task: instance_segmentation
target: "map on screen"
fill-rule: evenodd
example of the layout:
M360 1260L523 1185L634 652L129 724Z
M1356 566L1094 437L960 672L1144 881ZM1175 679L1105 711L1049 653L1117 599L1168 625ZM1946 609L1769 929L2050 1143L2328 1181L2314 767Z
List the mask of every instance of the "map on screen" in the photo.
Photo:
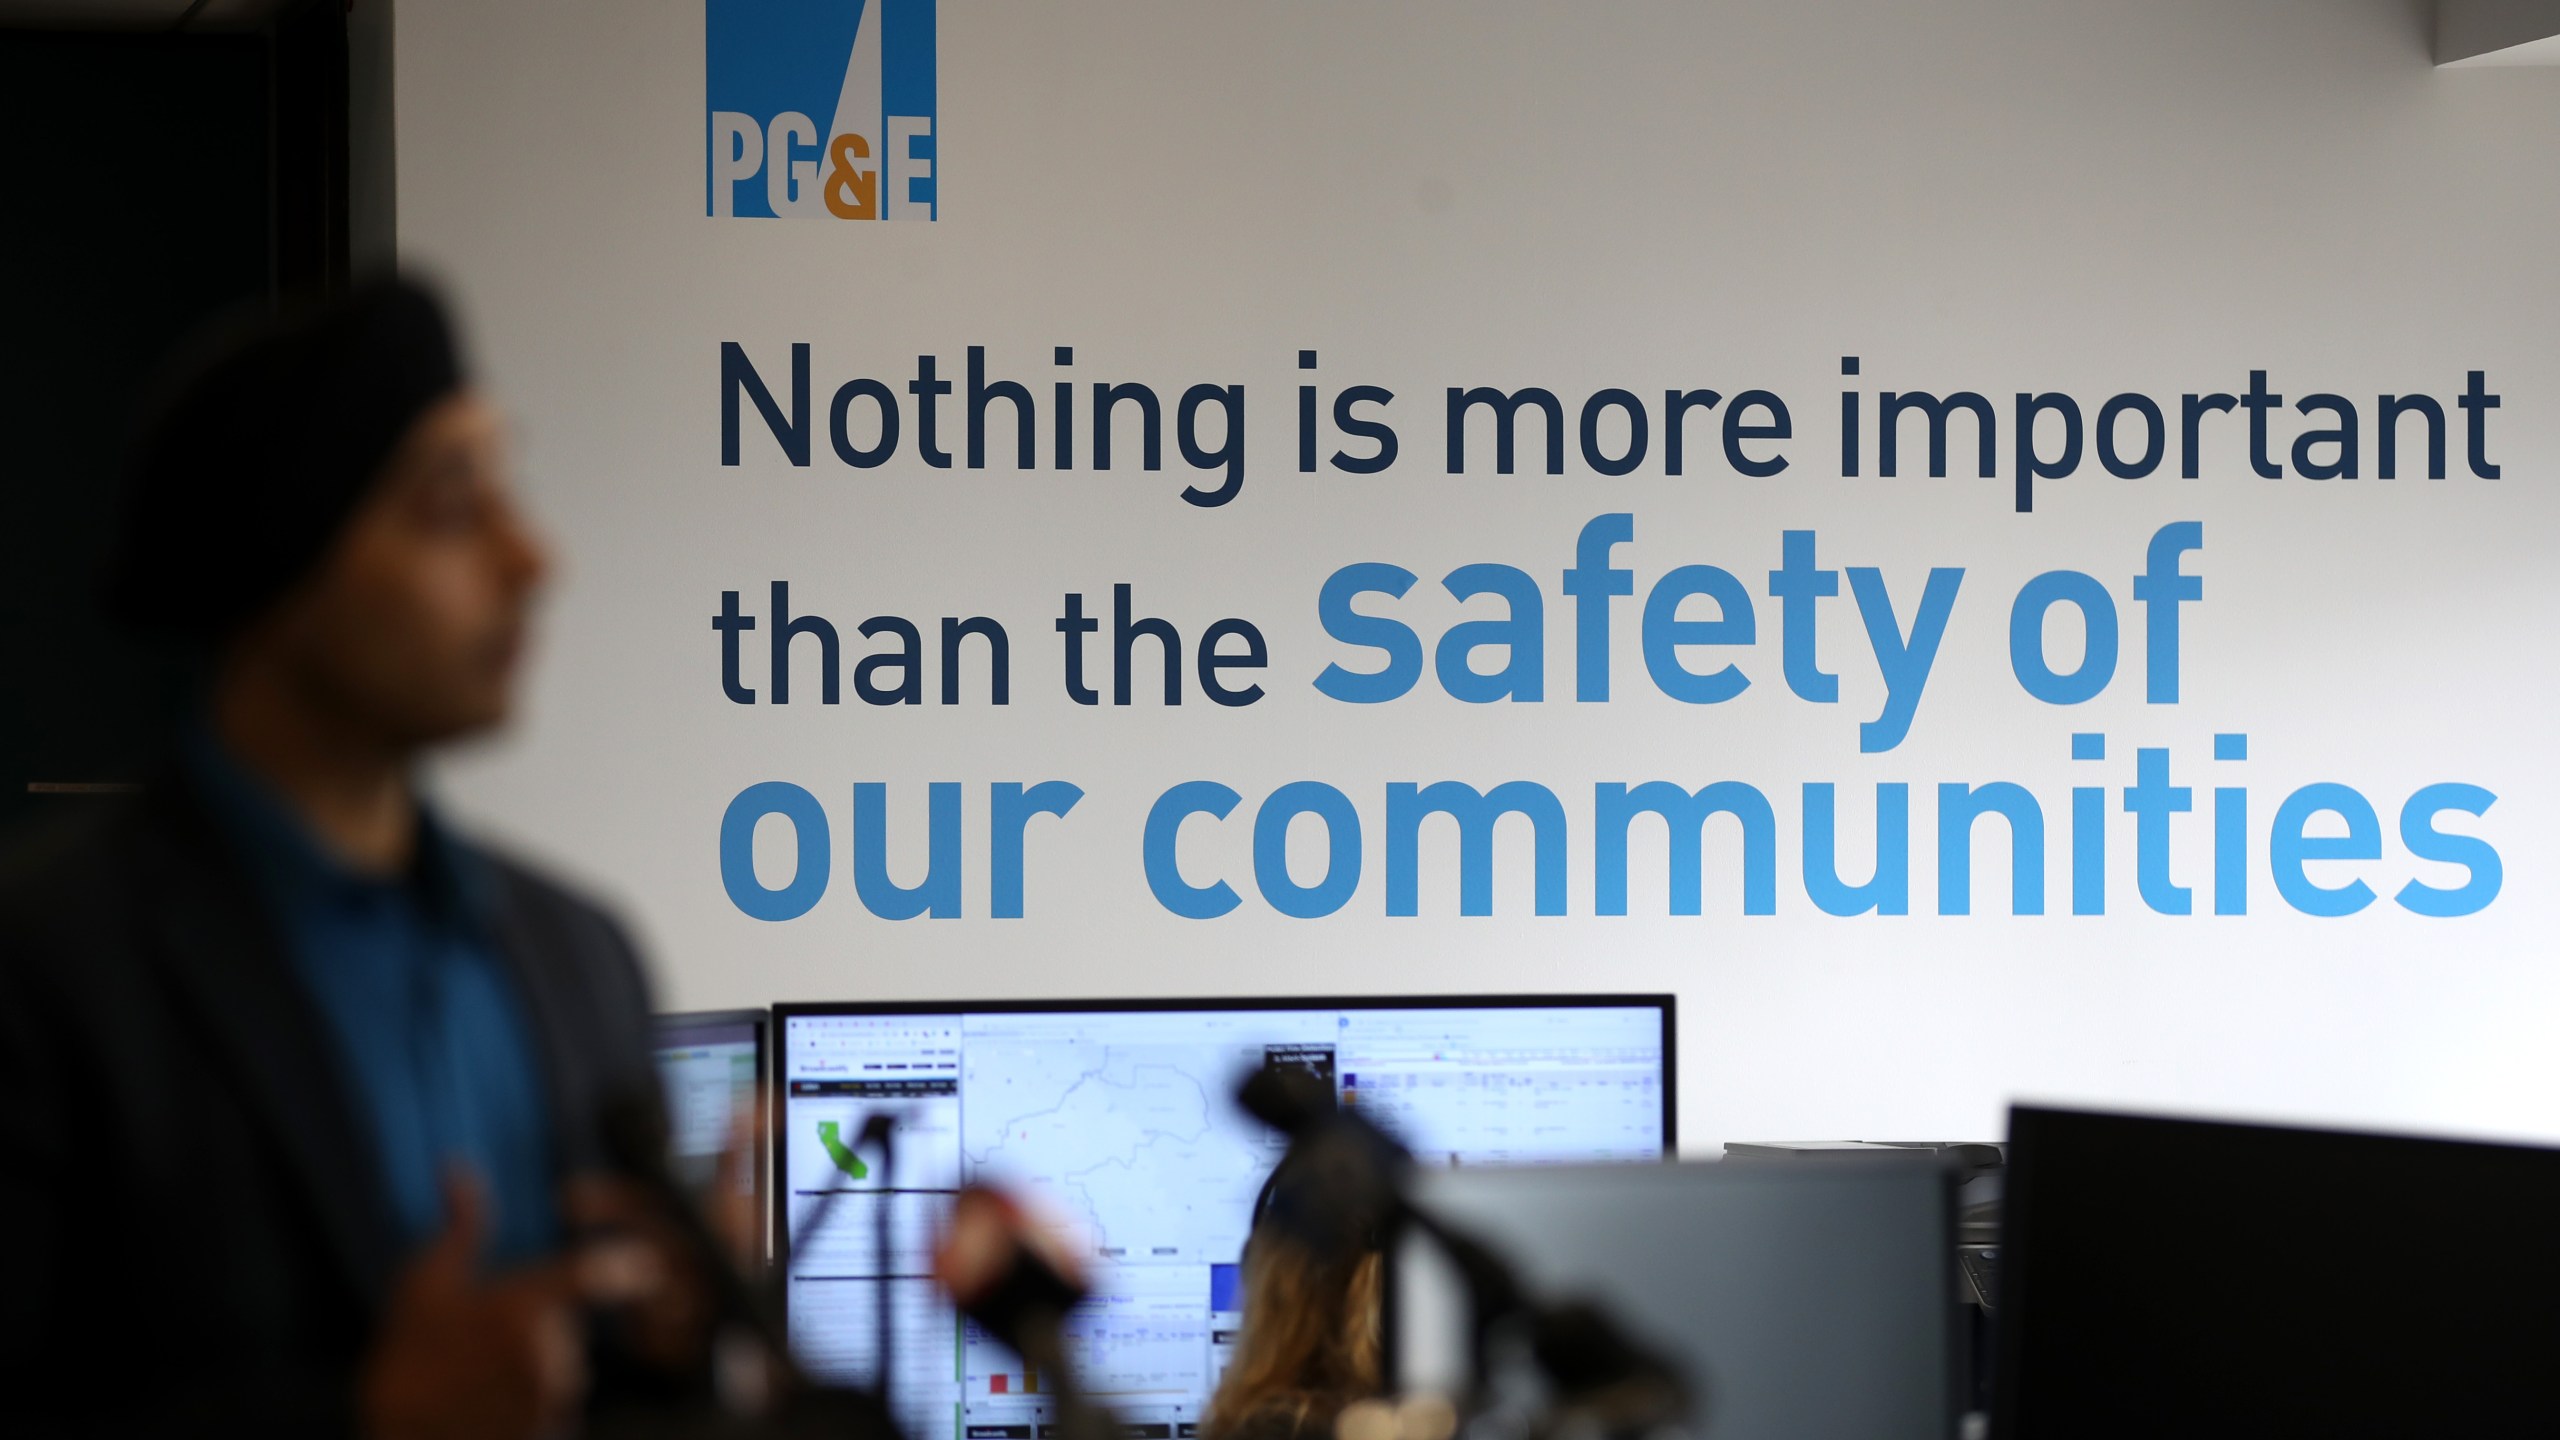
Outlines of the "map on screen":
M1284 1146L1234 1104L1237 1085L1259 1068L1304 1069L1399 1137L1427 1165L1659 1160L1668 1152L1670 1011L1668 999L1248 1002L1117 1009L782 1007L778 1156L791 1343L822 1378L870 1384L876 1370L883 1285L889 1289L890 1403L917 1440L1041 1440L1053 1385L950 1310L930 1278L930 1250L953 1193L968 1183L993 1183L1021 1196L1091 1267L1095 1293L1070 1322L1069 1345L1087 1389L1133 1427L1134 1440L1190 1440L1233 1347L1242 1312L1237 1269L1256 1195ZM870 1115L895 1116L893 1165L851 1147ZM884 1270L876 1243L884 1212L891 1244Z

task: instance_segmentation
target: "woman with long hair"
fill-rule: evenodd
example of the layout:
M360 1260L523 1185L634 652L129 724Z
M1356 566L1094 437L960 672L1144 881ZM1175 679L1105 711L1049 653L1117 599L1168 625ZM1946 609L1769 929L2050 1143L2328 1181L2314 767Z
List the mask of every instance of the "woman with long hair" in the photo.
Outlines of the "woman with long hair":
M1381 1387L1381 1293L1383 1258L1376 1244L1359 1244L1329 1256L1269 1220L1275 1193L1292 1182L1285 1163L1266 1186L1242 1262L1243 1320L1237 1348L1204 1419L1204 1440L1330 1440L1339 1414L1352 1402L1378 1395Z

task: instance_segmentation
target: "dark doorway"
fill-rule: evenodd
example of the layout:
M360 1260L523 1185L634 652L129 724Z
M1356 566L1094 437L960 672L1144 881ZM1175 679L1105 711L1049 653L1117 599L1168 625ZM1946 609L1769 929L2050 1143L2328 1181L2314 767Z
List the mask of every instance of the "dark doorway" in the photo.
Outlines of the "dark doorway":
M96 604L98 573L113 527L120 476L146 387L173 347L223 311L272 304L281 293L343 285L347 269L346 18L341 0L283 5L238 28L214 33L0 29L0 118L13 194L0 234L0 274L8 278L6 342L0 349L0 538L0 659L8 702L0 708L0 829L137 781L174 729L188 686L177 659L141 647L105 623Z

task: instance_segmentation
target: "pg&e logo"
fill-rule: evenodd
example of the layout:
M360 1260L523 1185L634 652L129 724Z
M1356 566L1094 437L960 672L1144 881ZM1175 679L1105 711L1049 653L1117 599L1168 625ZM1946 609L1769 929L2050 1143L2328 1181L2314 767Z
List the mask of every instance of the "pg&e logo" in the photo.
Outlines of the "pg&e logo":
M930 221L938 217L936 0L706 0L708 215L817 219Z

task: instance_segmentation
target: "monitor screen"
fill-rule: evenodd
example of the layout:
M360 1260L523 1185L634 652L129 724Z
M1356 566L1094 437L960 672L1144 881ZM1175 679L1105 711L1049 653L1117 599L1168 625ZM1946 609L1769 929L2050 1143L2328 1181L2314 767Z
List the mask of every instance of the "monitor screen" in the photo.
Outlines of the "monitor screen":
M2020 1107L2012 1111L2002 1250L1994 1435L2460 1435L2560 1433L2560 1405L2549 1380L2560 1328L2560 1149Z
M1635 996L778 1007L777 1252L788 1272L787 1320L794 1348L821 1378L867 1384L875 1373L882 1285L889 1287L890 1401L916 1440L1037 1440L1048 1417L1042 1378L955 1315L930 1280L930 1250L953 1191L983 1181L1023 1194L1088 1258L1094 1291L1069 1333L1086 1385L1147 1440L1191 1438L1241 1321L1236 1272L1256 1195L1284 1144L1235 1106L1234 1091L1248 1072L1275 1067L1310 1070L1404 1141L1425 1166L1660 1160L1674 1145L1673 1000ZM856 1141L869 1115L893 1114L894 1173ZM891 1246L884 1271L876 1249L883 1217Z
M739 1120L754 1105L766 1062L763 1047L767 1018L763 1010L669 1014L657 1017L656 1061L668 1115L671 1164L679 1179L699 1194L712 1184L722 1156L732 1147ZM756 1196L761 1166L760 1157L747 1156L734 1181L747 1196Z

